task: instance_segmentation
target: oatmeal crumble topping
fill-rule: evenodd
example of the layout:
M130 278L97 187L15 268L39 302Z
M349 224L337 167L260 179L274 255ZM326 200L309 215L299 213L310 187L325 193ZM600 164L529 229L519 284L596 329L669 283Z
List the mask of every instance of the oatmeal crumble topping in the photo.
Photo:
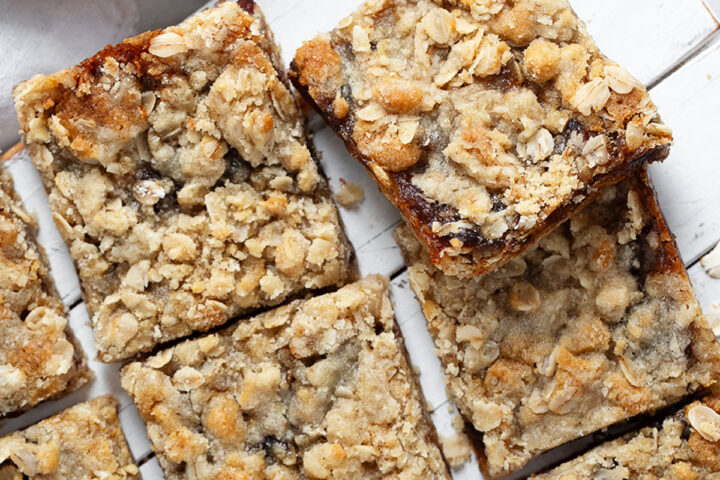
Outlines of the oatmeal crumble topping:
M335 198L340 205L345 208L353 208L363 201L365 198L364 190L358 185L353 182L340 179L342 186L335 195Z
M441 436L440 439L443 453L451 467L456 468L461 466L471 458L472 446L467 435L461 432L456 433L448 436Z
M136 402L167 479L224 478L281 479L450 479L436 440L434 429L424 409L422 395L409 366L404 345L394 321L387 280L375 275L330 294L292 303L242 322L217 334L179 344L142 362L131 363L122 370L122 384Z
M305 291L344 284L348 278L351 250L341 229L333 201L307 145L300 114L281 67L279 54L259 9L244 1L249 13L234 1L203 11L180 25L141 35L109 47L79 65L49 76L39 75L15 88L16 105L24 140L45 183L56 222L78 267L86 303L91 313L100 360L113 362L152 348L156 344L222 324L229 318L282 302Z
M14 190L11 176L0 163L0 273L0 324L2 332L0 339L0 417L30 408L44 400L60 397L85 385L93 376L87 365L85 355L69 328L65 308L54 286L44 252L35 239L37 227L34 219L25 211L19 198Z
M652 411L678 400L696 389L713 384L720 373L720 349L699 307L672 238L658 208L644 171L606 190L592 203L535 245L497 271L469 280L445 275L429 261L428 255L405 226L395 233L409 261L409 281L419 300L445 370L447 387L464 417L481 433L489 477L499 477L519 469L537 454L643 412Z
M566 0L447 0L368 0L334 30L305 43L297 52L290 76L346 143L350 151L366 165L388 198L400 208L406 221L429 251L433 262L450 275L475 276L501 266L593 199L601 187L617 182L642 163L666 158L672 133L661 121L644 87L626 71L602 55Z
M540 480L574 480L584 478L611 479L632 479L649 478L647 474L652 474L652 478L672 480L717 480L720 476L720 392L715 388L713 393L700 401L696 401L666 419L658 426L648 427L597 447L585 454L546 473L531 477Z
M0 438L0 478L10 480L25 479L62 480L68 479L99 480L140 480L138 468L131 456L117 416L117 402L112 396L104 396L74 406L23 430Z

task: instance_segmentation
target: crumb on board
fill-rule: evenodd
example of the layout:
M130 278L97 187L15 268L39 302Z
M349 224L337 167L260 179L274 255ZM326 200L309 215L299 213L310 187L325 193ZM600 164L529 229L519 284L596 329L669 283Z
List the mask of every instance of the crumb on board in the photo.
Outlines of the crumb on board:
M364 200L365 196L364 190L358 185L350 181L347 181L341 178L340 181L342 185L338 192L335 194L335 198L342 207L347 208L353 208Z
M448 411L453 415L450 423L455 432L450 435L442 435L439 437L444 455L449 464L453 468L457 468L461 466L470 459L472 448L469 437L464 433L465 421L457 412L452 404L448 404Z
M157 344L213 328L252 311L274 307L303 292L346 284L352 251L343 234L338 214L305 137L304 122L278 61L280 55L260 11L247 12L236 2L222 2L176 26L135 37L118 46L104 49L87 62L49 76L37 76L14 89L18 116L25 142L47 190L53 218L75 258L87 308L91 312L99 360L113 363L153 349ZM139 150L133 139L143 139Z
M464 430L465 424L465 420L459 415L454 415L451 421L451 423L453 427L456 431L461 432Z
M701 259L701 264L705 270L708 275L713 278L720 278L720 242L716 247Z
M458 432L454 434L445 436L446 435L440 436L440 440L443 453L449 464L453 468L458 468L469 460L471 455L471 446L470 441L466 434Z

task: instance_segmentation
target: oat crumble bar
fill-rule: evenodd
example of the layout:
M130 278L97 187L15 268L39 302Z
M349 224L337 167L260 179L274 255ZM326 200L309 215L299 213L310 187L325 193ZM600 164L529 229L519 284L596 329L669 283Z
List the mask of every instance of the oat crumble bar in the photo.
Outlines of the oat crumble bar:
M60 480L72 479L79 480L140 480L137 466L131 456L117 416L117 402L112 396L103 396L74 406L25 429L0 438L0 479L14 480L27 479Z
M626 71L602 55L566 0L368 0L328 35L320 35L298 49L290 75L297 87L344 140L350 152L363 163L430 253L431 260L449 275L474 276L491 271L516 256L592 200L602 188L621 180L634 168L646 162L661 161L667 156L672 139L670 130L662 124L645 88Z
M130 393L147 425L148 434L168 480L204 478L277 479L450 479L431 421L425 410L423 397L409 364L404 344L394 319L386 278L373 276L332 293L290 304L240 323L220 333L185 342L141 362L132 363L122 370L122 386Z
M515 472L536 455L640 413L659 409L702 387L712 385L720 372L720 348L701 312L670 232L659 210L644 168L628 179L607 189L592 203L524 253L496 271L470 280L445 275L437 268L406 226L395 233L408 259L410 283L421 304L445 372L448 389L462 414L482 434L485 468L491 478Z
M76 262L102 362L116 361L153 348L157 344L225 323L229 318L274 305L310 290L342 285L349 279L352 251L345 238L332 197L306 143L303 121L280 63L278 50L259 9L250 1L224 3L200 13L177 26L140 35L105 49L78 65L49 76L37 76L15 87L14 95L25 144L43 177L57 224Z
M20 199L14 189L11 176L0 163L0 325L2 332L0 339L0 417L26 410L45 400L61 397L83 386L93 378L84 353L68 326L65 307L55 288L44 252L36 240L37 226L35 220L24 210Z
M720 480L720 392L715 388L713 393L700 401L696 401L664 420L661 425L649 427L594 448L585 454L546 473L533 476L536 480L582 480L586 479L631 480L651 479L664 480Z

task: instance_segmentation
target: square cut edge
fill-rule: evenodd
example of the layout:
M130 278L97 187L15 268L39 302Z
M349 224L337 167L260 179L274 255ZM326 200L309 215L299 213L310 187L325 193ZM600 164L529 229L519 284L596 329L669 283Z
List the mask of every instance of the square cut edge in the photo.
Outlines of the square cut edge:
M75 66L49 76L38 75L14 88L14 96L23 138L36 168L40 171L57 227L68 245L80 278L84 299L90 315L100 360L107 362L123 360L196 331L206 331L236 317L273 307L311 291L341 286L356 277L354 253L344 233L337 210L306 138L304 121L284 71L277 46L261 12L254 2L224 2L202 11L177 26L141 34L104 50Z
M449 392L464 418L481 434L477 443L485 473L492 479L517 471L541 453L643 413L651 413L715 383L720 371L720 348L698 304L672 236L659 209L644 168L622 182L607 188L595 201L519 257L494 272L470 280L446 275L431 263L426 252L405 225L394 232L408 263L410 285L418 298L445 372Z
M587 452L544 473L533 475L533 480L560 480L570 478L596 478L603 475L610 478L614 475L624 478L638 477L651 471L660 478L699 479L712 480L718 478L720 471L720 462L718 454L720 447L720 390L716 386L704 397L689 404L663 419L659 419L652 425L597 446Z
M145 360L126 365L121 372L123 388L132 396L147 426L151 441L168 480L243 473L253 478L280 476L319 478L425 478L451 480L437 441L437 437L393 314L387 278L374 275L333 292L293 303L235 324L222 332L181 343Z
M349 152L362 163L428 251L434 263L448 274L471 277L492 271L518 255L595 198L603 188L621 180L640 165L666 159L672 140L671 131L661 122L645 88L626 71L602 55L566 0L467 2L387 0L366 2L331 31L305 43L297 50L289 75L298 90L344 141Z

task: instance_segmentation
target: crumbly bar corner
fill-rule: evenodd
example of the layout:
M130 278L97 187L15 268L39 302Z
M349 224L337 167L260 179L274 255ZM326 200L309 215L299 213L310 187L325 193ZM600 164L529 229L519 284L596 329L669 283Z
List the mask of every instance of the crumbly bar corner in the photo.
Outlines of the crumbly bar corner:
M297 52L289 73L299 91L310 101L345 142L350 153L365 165L389 200L393 202L429 253L432 262L448 274L470 277L489 272L507 263L591 201L603 187L616 183L644 163L665 159L673 137L661 120L645 88L625 70L602 55L566 0L490 0L486 1L370 0L340 22L336 29L305 43Z
M337 291L290 304L233 325L222 332L178 344L143 361L129 364L122 371L122 386L130 393L147 425L148 434L168 480L203 478L266 478L367 479L381 478L451 480L393 314L387 278L372 276Z
M276 45L259 8L252 2L227 2L199 13L179 25L140 35L105 49L76 66L48 76L39 75L15 87L14 94L24 141L45 185L56 224L67 243L78 270L86 305L90 312L100 359L107 362L129 358L161 343L221 325L229 319L283 303L312 290L340 286L352 278L352 249L345 237L330 193L307 144L303 120L284 73Z

